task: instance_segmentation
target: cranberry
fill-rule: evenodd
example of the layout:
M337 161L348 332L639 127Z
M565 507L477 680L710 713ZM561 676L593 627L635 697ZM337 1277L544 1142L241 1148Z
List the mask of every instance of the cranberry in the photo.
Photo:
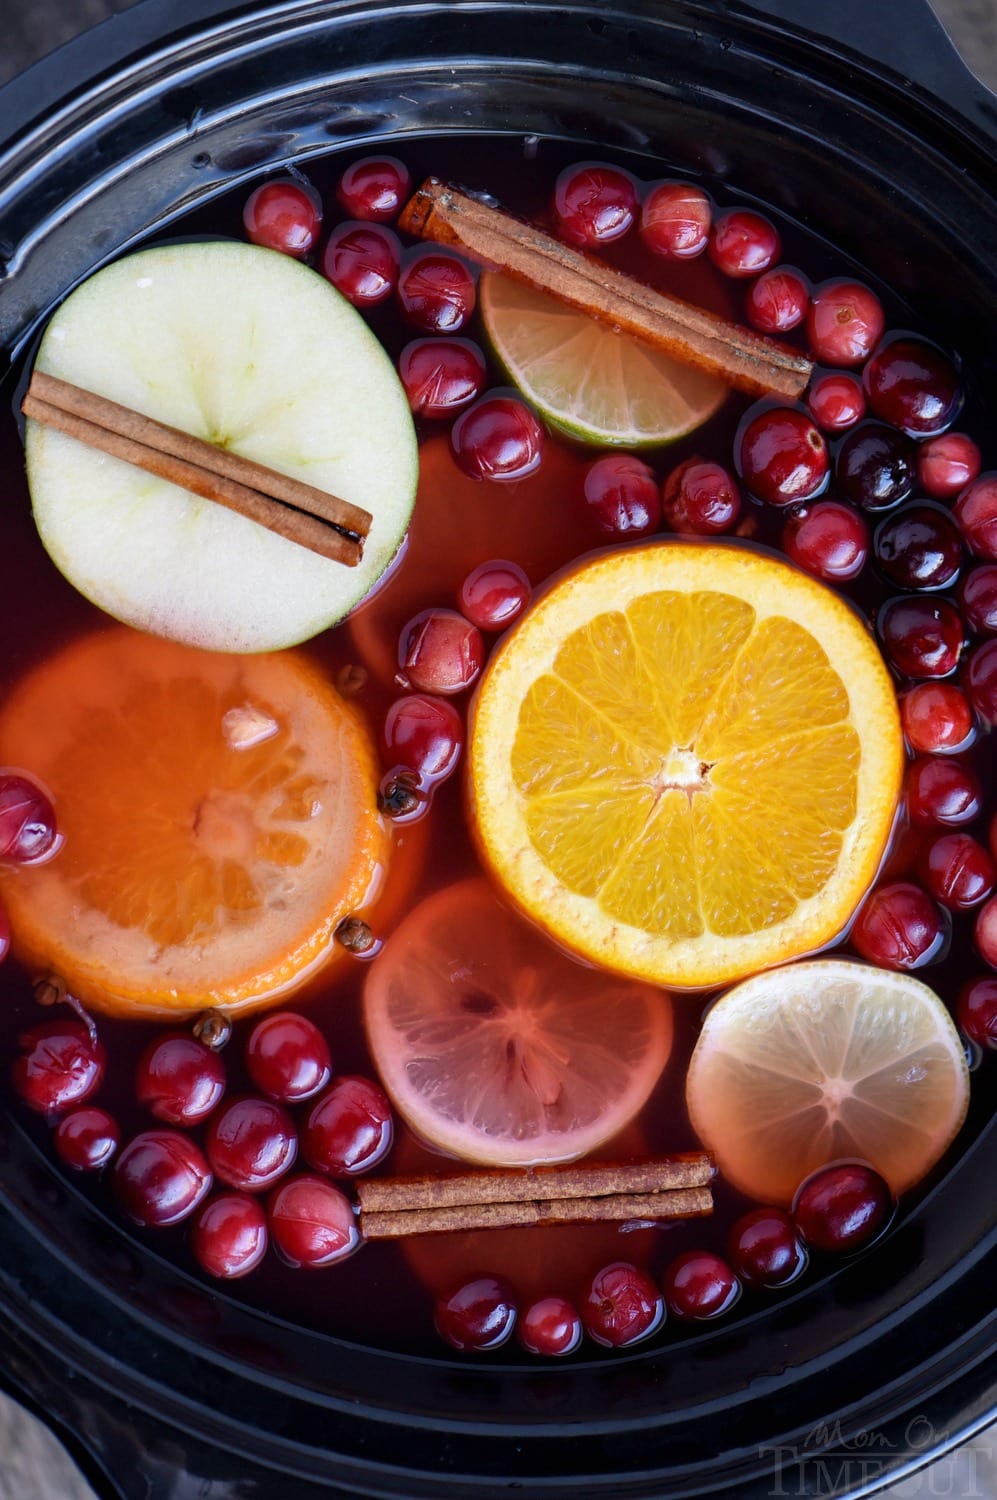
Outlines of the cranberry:
M719 270L732 278L746 278L767 271L781 256L781 239L778 231L768 219L753 211L744 209L734 209L721 214L715 220L709 242L709 256Z
M0 773L0 859L18 864L39 862L55 852L59 842L55 813L51 800L38 784L22 773L9 771Z
M641 213L640 235L653 252L666 258L680 260L695 258L707 248L712 220L712 209L709 197L699 188L683 182L664 182L651 189L644 201Z
M904 881L876 888L862 906L851 934L852 945L869 962L889 969L912 970L921 967L936 957L943 944L946 930L941 914L933 901L919 886Z
M332 1265L352 1255L361 1243L354 1211L349 1199L335 1186L316 1176L300 1175L280 1185L271 1196L268 1206L269 1230L275 1246L291 1265L312 1269Z
M629 174L610 166L593 164L570 167L561 172L555 185L553 206L558 232L563 239L583 248L595 248L617 240L627 233L634 222L638 207L637 189Z
M505 481L522 479L538 468L543 454L544 431L536 416L524 403L516 398L493 394L483 398L460 415L451 430L450 438L452 451L460 468L472 478Z
M516 1322L517 1310L510 1288L495 1277L484 1276L459 1286L450 1296L437 1300L434 1310L435 1325L440 1336L456 1350L485 1352L498 1348L510 1338Z
M846 498L868 510L886 509L908 498L913 492L916 475L916 455L914 445L900 433L878 423L868 422L857 428L844 439L837 453L835 468L837 484Z
M136 1071L135 1084L137 1099L159 1119L173 1125L190 1126L207 1118L222 1098L226 1085L226 1073L222 1057L185 1032L170 1032L154 1040L143 1053Z
M877 416L915 437L929 436L942 432L953 420L960 406L961 393L958 375L950 360L937 348L919 340L896 338L881 346L864 367L863 379L870 406Z
M77 1171L99 1171L112 1160L120 1143L120 1130L114 1118L106 1111L94 1106L85 1106L71 1110L60 1119L53 1135L54 1148L65 1163Z
M960 749L969 738L973 729L972 711L964 694L953 684L945 682L926 682L913 687L901 700L901 714L904 733L908 743L915 752L933 754Z
M581 1319L573 1304L561 1296L547 1296L533 1303L521 1317L518 1327L518 1340L528 1352L539 1355L556 1357L573 1353L579 1346L582 1339Z
M883 1228L893 1210L889 1188L883 1178L870 1167L857 1162L825 1167L813 1175L798 1190L793 1210L797 1225L806 1242L815 1249L835 1253L851 1251L865 1244Z
M966 1035L980 1046L997 1051L997 979L984 977L970 982L963 987L959 995L957 1010L959 1023Z
M759 331L769 334L785 333L798 326L806 317L810 299L808 283L800 273L788 267L779 267L764 272L748 289L745 303L748 320Z
M949 512L938 504L923 502L905 507L880 523L874 538L874 554L881 569L894 584L912 590L945 588L956 580L962 564L963 552L958 529Z
M211 1170L201 1151L187 1135L175 1130L156 1130L138 1134L122 1150L116 1162L114 1175L115 1189L124 1212L139 1225L161 1227L175 1224L192 1214L209 1192L212 1184Z
M964 576L959 588L959 600L966 624L973 633L983 635L997 635L997 565L984 565L974 569Z
M966 689L970 701L978 714L990 724L997 724L997 640L985 641L971 653L966 674Z
M661 1326L666 1316L663 1299L651 1276L628 1262L614 1262L601 1269L593 1278L588 1288L580 1310L585 1330L596 1343L612 1347L628 1347L650 1336Z
M456 769L463 745L464 731L462 720L456 709L444 698L421 694L416 694L396 700L388 709L383 728L383 741L389 759L415 773L421 786L431 786L448 778Z
M412 341L403 349L398 362L399 374L413 412L427 418L449 418L475 400L484 388L486 380L486 363L480 348L470 340L459 338L425 338Z
M346 221L334 229L323 251L321 266L323 274L355 307L364 308L375 306L390 296L398 281L401 247L396 235L382 226Z
M981 467L980 450L972 439L961 433L947 433L924 442L920 447L918 459L918 474L921 485L926 493L937 499L951 499L979 475Z
M322 222L321 200L315 190L294 178L284 178L263 184L250 195L243 209L243 221L246 234L252 243L301 259L308 255L315 245Z
M977 905L992 892L997 874L994 864L986 848L968 833L952 832L938 838L923 851L919 866L919 872L926 888L940 903L950 909L967 909Z
M476 291L474 278L468 266L456 256L445 251L418 250L404 265L398 277L397 290L398 302L404 317L409 324L425 333L454 334L466 324L476 306Z
M484 645L480 631L455 610L436 608L422 611L411 619L402 630L399 641L398 662L405 681L419 691L447 695L459 693L469 687L479 675L484 661Z
M693 457L681 464L668 475L663 485L661 506L666 520L673 530L681 534L706 536L729 531L739 519L742 504L739 486L734 476L721 465Z
M997 969L997 897L990 897L979 910L974 929L974 939L979 954L991 968Z
M811 351L818 361L836 367L857 366L865 362L881 339L885 326L885 316L879 299L870 289L860 283L847 280L836 280L824 284L813 292L807 323L807 333Z
M783 532L782 546L790 560L816 577L829 581L845 581L857 577L867 562L869 546L868 527L861 513L837 501L829 500L820 502L790 514Z
M740 1285L734 1272L725 1260L712 1252L692 1250L678 1256L666 1268L663 1281L664 1298L669 1311L682 1321L700 1321L718 1317L730 1309L740 1296Z
M343 173L336 190L337 199L346 213L355 220L388 222L397 217L410 191L411 179L408 170L400 160L391 156L364 158L349 165Z
M207 1132L206 1145L207 1156L217 1177L230 1186L251 1191L260 1191L270 1186L293 1165L297 1152L297 1136L293 1122L285 1110L272 1100L254 1096L243 1096L230 1101L212 1120Z
M59 1114L84 1101L96 1091L104 1076L106 1061L104 1049L80 1020L60 1020L40 1024L23 1033L18 1040L23 1053L12 1064L12 1080L16 1092L30 1108L45 1115Z
M191 1249L196 1260L209 1275L222 1279L235 1279L252 1271L264 1258L268 1241L266 1215L258 1200L239 1192L220 1193L208 1200L197 1213L191 1228Z
M760 499L777 506L784 506L811 498L824 487L828 470L828 456L824 439L808 415L791 408L770 408L755 416L740 433L737 448L738 467L748 489Z
M280 1102L295 1103L309 1099L325 1086L331 1074L331 1059L328 1045L323 1035L311 1020L295 1012L276 1012L266 1016L255 1024L247 1040L245 1057L247 1070L252 1081L261 1092Z
M946 677L956 669L964 642L962 621L954 605L947 600L905 596L889 600L880 611L877 622L883 644L890 661L901 674L912 678Z
M979 780L969 766L952 758L917 757L907 771L905 794L909 815L916 825L926 827L937 825L959 827L974 820L981 812L982 794Z
M728 1253L733 1266L740 1277L751 1287L773 1289L787 1285L798 1277L806 1267L807 1256L791 1217L779 1209L763 1207L751 1211L737 1220L730 1232L728 1243Z
M807 399L807 403L814 419L823 430L831 432L843 431L861 420L867 411L864 391L860 381L856 376L842 372L823 372L812 379Z
M517 563L503 560L492 560L480 564L467 575L460 586L457 603L462 613L482 631L501 631L518 619L530 602L532 587L526 573Z
M973 555L988 561L997 561L997 473L990 472L980 476L966 487L959 495L954 506L954 515L966 543Z
M661 502L655 477L649 465L629 454L607 454L593 461L585 472L583 494L590 513L601 531L610 536L642 536L657 529L661 521Z
M387 1155L393 1141L393 1123L391 1107L382 1090L367 1077L343 1076L334 1080L330 1088L312 1106L302 1135L302 1153L311 1167L335 1176L354 1176L369 1171Z

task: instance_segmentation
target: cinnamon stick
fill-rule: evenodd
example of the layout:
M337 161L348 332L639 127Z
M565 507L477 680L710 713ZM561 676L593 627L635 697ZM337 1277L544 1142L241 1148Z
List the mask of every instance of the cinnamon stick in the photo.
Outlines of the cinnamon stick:
M428 1234L551 1224L646 1221L706 1216L712 1212L712 1194L708 1185L647 1193L609 1194L602 1196L468 1204L397 1211L373 1212L362 1208L360 1219L360 1231L365 1240L388 1239Z
M232 510L329 559L353 566L359 563L372 518L368 511L302 482L65 381L35 369L21 407L24 414L91 446Z
M797 351L779 345L681 299L643 285L612 266L563 243L543 231L455 187L430 176L404 207L398 225L411 235L454 246L486 267L496 269L669 355L755 396L776 395L791 401L799 400L812 374L813 364Z

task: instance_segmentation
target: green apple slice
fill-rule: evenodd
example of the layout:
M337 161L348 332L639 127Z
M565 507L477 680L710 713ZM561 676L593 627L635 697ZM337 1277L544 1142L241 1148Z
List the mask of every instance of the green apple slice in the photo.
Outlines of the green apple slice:
M415 494L419 458L411 414L392 362L355 309L317 273L277 252L233 242L197 242L143 250L101 270L73 292L48 324L35 364L42 370L362 506L374 516L362 562L354 568L326 559L225 508L31 420L26 424L27 469L35 520L44 545L59 569L90 600L115 617L142 630L207 649L247 652L281 648L308 638L339 620L368 593L394 557L407 529Z

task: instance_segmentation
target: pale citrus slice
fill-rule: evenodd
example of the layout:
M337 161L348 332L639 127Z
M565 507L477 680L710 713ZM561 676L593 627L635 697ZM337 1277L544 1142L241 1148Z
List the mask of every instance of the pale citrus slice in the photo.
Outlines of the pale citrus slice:
M674 441L702 425L715 413L729 392L719 380L679 362L522 283L495 272L485 272L480 280L479 305L491 346L513 382L551 424L586 443L628 447L658 445Z
M377 763L360 717L307 661L292 653L243 657L205 653L117 628L83 638L37 668L15 688L0 711L0 763L24 767L44 782L54 797L63 845L46 865L0 869L0 891L20 957L35 969L56 971L86 1003L115 1012L160 1014L217 1006L234 1012L277 1000L304 981L332 954L336 925L373 897L384 873L387 839L376 805Z
M805 1176L839 1158L859 1158L871 1164L898 1195L918 1183L948 1148L965 1118L969 1093L967 1064L957 1031L943 1003L925 984L907 975L831 958L797 965L753 977L726 994L707 1014L687 1074L687 1103L693 1127L729 1182L764 1203L789 1204Z
M556 583L494 654L475 703L469 753L471 820L483 857L517 904L558 941L590 960L664 985L714 985L821 947L841 931L874 877L891 831L902 774L903 750L895 692L872 636L848 605L821 584L773 557L744 547L663 542L601 554Z
M643 1107L669 1056L672 1036L671 1000L661 992L580 966L556 950L498 900L485 880L474 879L440 890L417 907L389 939L369 971L363 1006L369 1045L383 1084L397 1109L414 1133L439 1151L480 1163L523 1166L569 1160L584 1155L621 1130Z

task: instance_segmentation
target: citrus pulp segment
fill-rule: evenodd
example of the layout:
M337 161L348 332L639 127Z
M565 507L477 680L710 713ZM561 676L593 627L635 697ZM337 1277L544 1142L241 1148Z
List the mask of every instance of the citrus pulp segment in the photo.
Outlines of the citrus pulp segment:
M330 957L337 923L372 900L384 876L389 845L376 804L376 756L359 716L307 661L291 653L248 657L203 653L117 627L81 638L38 667L13 690L0 711L0 763L29 765L54 794L63 844L53 859L34 866L0 867L0 890L18 954L36 970L56 972L74 994L96 1008L132 1014L167 1014L216 1006L235 1013L289 994Z
M687 1074L687 1102L692 1125L725 1178L749 1196L776 1204L789 1204L801 1182L814 1170L840 1159L858 1158L872 1164L897 1196L920 1181L948 1147L966 1116L969 1084L965 1053L947 1008L927 986L908 975L841 960L820 960L791 966L748 979L719 1000L707 1014Z
M479 304L490 343L513 382L550 423L585 443L631 447L665 444L690 433L709 419L724 401L728 389L717 379L677 361L520 282L494 272L485 272L480 279Z
M525 1166L579 1158L619 1132L642 1109L667 1060L672 1042L671 1006L667 994L578 965L555 949L499 901L485 880L471 879L427 897L390 937L365 981L364 1012L369 1046L383 1084L399 1113L417 1136L442 1152L484 1164Z
M893 685L871 636L850 607L824 586L769 555L739 547L662 542L596 556L556 584L504 641L491 660L474 705L468 762L471 823L483 858L519 907L555 939L587 959L663 985L716 985L823 946L844 927L876 873L891 832L902 775L903 747Z

